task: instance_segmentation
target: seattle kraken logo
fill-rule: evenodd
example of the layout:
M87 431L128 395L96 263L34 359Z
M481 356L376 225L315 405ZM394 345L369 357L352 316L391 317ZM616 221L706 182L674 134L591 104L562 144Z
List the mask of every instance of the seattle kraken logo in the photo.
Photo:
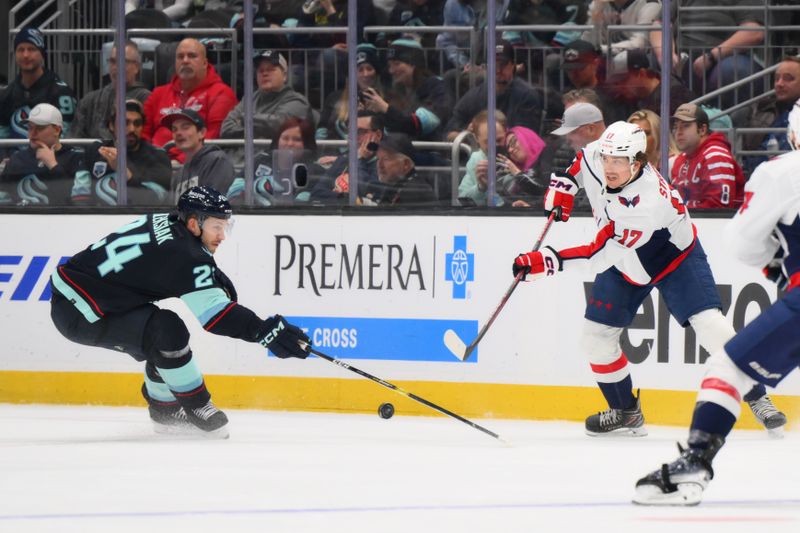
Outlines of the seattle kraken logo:
M467 252L467 240L466 236L454 236L453 253L446 254L446 265L445 280L453 282L453 288L452 297L455 299L466 299L466 283L474 280L474 254Z

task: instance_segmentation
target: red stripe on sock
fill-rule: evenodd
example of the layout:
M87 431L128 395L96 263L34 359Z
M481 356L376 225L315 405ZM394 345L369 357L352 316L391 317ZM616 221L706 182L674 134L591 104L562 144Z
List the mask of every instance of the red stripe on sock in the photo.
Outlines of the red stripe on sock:
M590 364L592 371L596 373L603 374L607 374L615 372L623 368L627 365L628 361L623 352L619 358L615 361L609 364L604 364L600 365L596 364Z
M741 402L741 397L738 391L732 385L718 378L707 378L702 381L701 389L711 389L718 390L730 396L738 402Z

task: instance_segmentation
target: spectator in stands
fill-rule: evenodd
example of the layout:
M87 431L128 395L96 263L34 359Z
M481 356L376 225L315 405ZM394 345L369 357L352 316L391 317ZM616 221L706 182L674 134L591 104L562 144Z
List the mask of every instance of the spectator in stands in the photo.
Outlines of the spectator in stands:
M599 99L598 103L592 102L610 117L621 120L625 117L623 110L617 110L617 104L614 96L605 82L605 67L606 63L605 56L592 44L583 40L576 40L566 44L561 57L560 66L572 86L576 89L588 89L593 90Z
M761 69L754 60L753 48L763 43L764 4L755 0L681 0L680 5L681 41L685 49L678 51L688 53L687 72L681 73L685 81L694 76L694 83L690 86L700 95L728 85ZM747 88L722 96L720 107L725 108L745 99ZM651 44L656 55L661 61L661 31L651 32ZM692 26L743 27L737 31L716 31L692 30ZM676 28L678 2L672 2L672 28ZM752 6L753 10L727 9L744 6ZM679 57L673 52L674 67ZM660 12L655 23L660 23Z
M565 136L572 149L577 152L590 143L600 138L601 134L605 129L605 123L602 111L593 104L581 102L577 102L566 107L562 121L562 125L551 133L555 136Z
M203 119L206 140L218 138L223 120L236 105L236 97L232 89L225 84L207 59L205 46L196 39L188 38L181 41L176 50L175 75L170 83L155 88L145 104L145 126L142 137L157 146L164 147L172 138L172 131L162 123L162 118L181 109L192 109ZM173 147L168 150L172 159L183 162L185 157L184 152ZM215 187L218 190L228 190Z
M365 111L360 111L357 118L358 170L359 190L364 191L378 183L377 168L377 148L383 137L383 121L381 116ZM324 202L342 200L348 197L349 189L349 152L344 152L334 160L325 173L323 179L310 189L310 200Z
M743 143L744 150L775 150L790 151L791 147L787 138L788 115L796 101L800 98L800 58L793 56L787 56L779 63L774 77L774 95L766 97L755 104L747 126L755 128L782 128L781 132L762 134L753 134L744 136ZM747 169L751 171L762 162L777 154L759 156L750 156L745 159Z
M445 0L398 0L388 17L387 25L397 27L404 26L408 28L402 34L417 39L425 49L432 49L436 47L436 33L427 32L419 33L414 32L414 27L437 26L443 25ZM385 36L386 40L391 41L403 36L396 33Z
M543 102L539 92L523 80L515 77L515 61L513 48L506 40L497 43L496 56L496 74L495 78L496 108L508 118L510 126L522 126L538 132L542 124ZM452 140L467 127L476 115L486 108L488 90L486 79L469 91L456 103L451 117L446 126L448 140Z
M424 56L422 48L416 41L409 39L398 39L391 44L387 52L389 68L393 83L386 100L372 88L362 91L364 106L367 110L384 115L385 127L388 132L404 133L416 140L436 140L444 126L443 121L451 109L446 97L443 81L424 67Z
M661 161L661 150L660 133L661 121L659 115L651 110L646 109L636 111L629 116L626 121L637 125L644 131L647 141L646 152L647 160L652 166L660 171ZM667 172L662 172L662 175L669 178L673 164L679 152L673 136L670 133L668 141L669 158L668 161L669 167Z
M111 134L108 126L110 116L115 113L116 102L115 98L117 79L117 47L113 46L108 60L111 83L100 89L90 92L80 100L70 132L70 137L79 138L110 139ZM138 46L134 41L128 40L125 46L125 61L126 99L134 99L144 103L152 92L137 80L141 69L141 58Z
M650 26L661 14L661 3L657 0L592 0L589 6L586 23L594 26L592 30L588 30L583 33L582 38L600 48L605 55L612 57L623 50L644 49L648 44L649 30L618 30L610 33L608 27L612 25L637 25Z
M344 89L333 93L325 100L316 134L317 140L328 139L348 139L349 93ZM363 108L363 98L360 94L370 88L375 90L378 95L385 99L385 92L381 80L377 49L374 45L367 43L358 44L356 56L358 95L359 106Z
M287 62L283 55L274 50L266 50L256 56L254 60L256 71L257 90L253 93L253 138L271 138L280 127L289 117L308 118L312 115L309 103L305 96L295 91L286 84L288 68ZM221 137L228 138L243 139L245 134L244 121L245 117L244 102L240 102L227 116L221 126Z
M434 190L427 181L419 178L416 173L415 162L416 153L409 137L401 133L390 133L381 140L377 153L377 164L379 184L367 187L366 193L361 197L363 205L400 206L429 206L439 203Z
M289 117L274 133L269 150L258 153L254 160L253 195L255 206L291 205L296 200L307 201L309 193L303 189L312 187L322 179L324 169L315 163L316 144L313 124L306 118ZM239 176L228 191L228 195L232 202L240 203L244 200L245 179ZM304 166L305 171L304 175L295 170L297 164ZM297 198L299 189L301 197Z
M141 138L145 118L142 104L137 99L128 99L126 103L126 180L128 205L161 205L168 202L172 171L170 159L164 150L155 147ZM96 143L86 151L86 167L94 179L94 187L95 195L100 205L117 205L117 160L115 111L112 109L106 125L113 140Z
M170 201L175 202L187 190L195 186L208 186L220 191L228 191L233 183L235 176L233 163L223 150L217 146L204 144L207 132L206 124L203 118L196 110L188 108L165 115L161 120L161 128L165 128L172 132L175 147L183 153L185 162L182 168L173 176L170 188L171 197Z
M515 207L531 207L534 197L543 195L549 184L549 175L538 172L535 166L546 146L544 141L533 131L525 127L515 126L508 130L505 140L505 154L501 153L497 154L497 181L499 194Z
M676 159L672 169L672 184L680 193L686 206L690 208L709 208L736 207L742 202L744 189L744 177L741 169L731 153L730 144L722 133L710 131L708 114L695 104L684 104L678 108L673 116L673 129L677 146L681 152Z
M489 118L488 111L483 110L473 118L470 128L478 143L479 150L473 152L466 164L466 172L458 187L458 199L461 204L470 206L487 204L488 172L489 163L488 158L488 150ZM501 111L497 111L495 115L496 146L497 160L494 167L501 166L501 171L506 169L502 167L503 161L499 158L504 155L506 143L507 117ZM495 204L499 206L506 203L498 194L495 199ZM502 190L502 183L495 188L498 192Z
M33 108L27 118L25 125L29 142L28 146L13 153L0 176L0 205L88 205L91 200L91 179L84 165L84 154L82 150L60 143L63 121L61 113L55 106L42 102Z
M70 125L73 120L77 101L71 88L59 78L56 73L45 67L46 44L42 32L34 27L27 27L20 30L14 38L14 55L19 74L11 83L0 91L0 139L25 139L27 135L27 116L35 106L41 103L48 103L59 109L61 117L60 133L66 136L69 132ZM7 153L15 151L10 149Z
M493 0L447 0L444 7L443 16L444 26L462 26L478 28L480 36L484 34L482 30L486 27L487 3ZM437 37L436 42L437 48L445 52L446 57L453 66L460 71L466 71L476 66L476 58L470 57L470 32L442 32ZM509 0L494 0L496 15L496 23L501 25L508 6ZM481 50L486 48L479 42L477 49Z
M616 55L610 64L607 83L611 91L617 98L616 109L625 109L628 115L639 109L648 109L656 113L660 113L661 97L661 75L650 67L650 62L644 50L635 49L622 52ZM687 87L675 76L670 76L670 112L673 113L679 106L692 100L693 96Z

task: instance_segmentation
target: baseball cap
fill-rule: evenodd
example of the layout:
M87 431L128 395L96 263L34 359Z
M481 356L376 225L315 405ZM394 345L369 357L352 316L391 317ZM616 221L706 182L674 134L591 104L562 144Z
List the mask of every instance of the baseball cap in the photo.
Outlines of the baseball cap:
M604 120L601 110L591 103L579 102L567 108L564 113L561 127L552 132L553 135L563 136L584 125L599 122Z
M632 49L623 51L614 56L609 66L607 78L610 78L625 75L632 71L650 68L650 62L645 51L641 49Z
M398 133L391 133L384 136L379 145L380 149L382 149L398 153L406 156L413 161L416 153L410 139L406 134Z
M685 103L678 107L671 118L685 122L696 122L700 125L705 124L709 124L709 118L706 112L698 105L689 103Z
M577 69L582 68L593 61L600 56L600 53L593 44L583 40L575 40L566 45L563 55L562 63L562 67L567 70Z
M283 55L278 52L274 50L269 49L261 52L254 57L254 63L259 64L263 59L274 65L278 66L283 69L284 73L288 71L288 65L286 60Z
M46 45L44 36L40 30L34 27L25 27L18 32L14 39L14 50L22 43L28 43L32 44L40 50L43 56L46 51Z
M31 111L26 120L27 122L42 126L49 125L55 125L63 128L63 120L61 112L53 105L45 103L42 103L35 106Z
M187 108L165 115L161 120L161 126L171 128L171 127L175 120L184 119L193 123L198 129L202 129L206 127L205 121L203 119L195 110Z
M514 62L515 58L514 49L512 44L505 40L501 40L496 42L496 55L497 59L503 59L509 62Z

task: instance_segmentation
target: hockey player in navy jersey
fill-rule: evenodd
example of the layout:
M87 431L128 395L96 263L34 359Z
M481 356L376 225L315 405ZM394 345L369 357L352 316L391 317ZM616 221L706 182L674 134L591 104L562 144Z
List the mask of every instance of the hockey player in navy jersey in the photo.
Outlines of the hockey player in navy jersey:
M717 351L708 361L695 406L686 449L679 446L680 458L637 481L634 503L649 505L693 505L700 502L703 491L713 477L712 461L724 443L740 413L740 399L756 383L774 387L800 365L800 291L796 288L800 283L800 176L797 172L800 162L800 104L798 100L789 116L789 140L793 150L758 166L745 186L745 201L724 232L725 241L739 259L749 265L763 269L764 274L786 292L783 297L762 313Z
M679 195L646 160L646 135L636 124L617 122L607 128L600 138L580 151L567 172L553 175L545 199L545 211L558 213L557 219L568 220L575 193L582 186L591 204L598 230L593 241L584 245L558 250L549 247L519 255L513 265L514 276L523 270L533 279L549 276L587 264L596 276L586 308L581 344L609 408L587 418L585 427L588 435L621 434L639 436L647 435L638 394L634 396L628 361L619 344L620 334L632 321L645 297L656 287L671 313L683 327L692 325L702 346L712 354L735 334L721 312L722 306L706 256L687 211ZM753 392L754 403L771 405L764 389ZM777 425L785 424L785 416L772 408L781 417Z
M52 275L51 317L58 330L73 342L121 351L146 364L142 391L157 433L199 433L205 436L224 438L228 437L227 416L215 407L192 355L187 327L174 312L157 307L153 302L172 297L181 297L208 332L262 344L280 358L306 358L311 342L300 329L288 323L279 314L262 321L254 312L239 304L233 284L216 265L213 255L225 238L231 223L232 209L226 197L211 188L195 186L179 197L177 212L144 215L78 253Z

